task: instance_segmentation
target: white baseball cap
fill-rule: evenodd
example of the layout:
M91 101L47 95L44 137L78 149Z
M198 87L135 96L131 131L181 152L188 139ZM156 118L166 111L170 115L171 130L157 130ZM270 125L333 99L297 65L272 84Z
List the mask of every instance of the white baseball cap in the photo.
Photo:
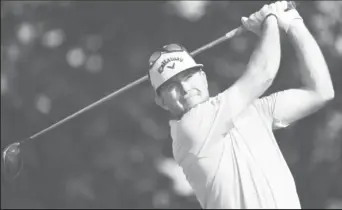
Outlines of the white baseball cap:
M177 74L186 70L194 68L201 68L204 66L201 64L197 64L190 54L187 51L184 47L178 44L172 44L168 45L165 45L161 51L158 51L152 54L150 58L149 71L149 79L155 91L164 83Z

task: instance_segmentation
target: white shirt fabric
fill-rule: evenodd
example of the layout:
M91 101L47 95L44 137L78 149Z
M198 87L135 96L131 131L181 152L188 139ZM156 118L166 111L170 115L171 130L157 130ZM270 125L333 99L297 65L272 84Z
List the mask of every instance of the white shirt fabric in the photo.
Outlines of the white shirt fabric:
M173 141L173 154L176 161L181 167L195 194L202 208L226 209L237 208L288 208L297 209L301 208L293 177L273 135L273 128L288 126L274 120L273 111L276 104L276 99L282 92L258 99L241 113L237 118L228 120L220 117L228 104L222 93L195 107L185 114L180 121L170 120L171 134Z

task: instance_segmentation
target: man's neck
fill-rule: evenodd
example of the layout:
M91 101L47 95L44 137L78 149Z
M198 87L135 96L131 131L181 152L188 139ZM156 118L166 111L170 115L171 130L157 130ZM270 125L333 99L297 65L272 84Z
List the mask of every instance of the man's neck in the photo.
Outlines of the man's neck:
M175 113L171 113L170 116L170 120L178 121L181 120L181 119L184 115L185 114L189 111L187 109L187 111Z

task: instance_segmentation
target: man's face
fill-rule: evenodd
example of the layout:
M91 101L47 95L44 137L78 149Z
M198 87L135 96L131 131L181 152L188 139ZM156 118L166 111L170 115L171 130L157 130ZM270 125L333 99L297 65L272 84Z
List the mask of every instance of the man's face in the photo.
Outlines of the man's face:
M168 110L172 113L180 114L185 112L192 108L198 104L206 101L209 97L208 85L206 76L204 72L199 69L189 69L178 74L173 77L163 84L159 89L158 93L159 101L161 101L161 105L163 108Z

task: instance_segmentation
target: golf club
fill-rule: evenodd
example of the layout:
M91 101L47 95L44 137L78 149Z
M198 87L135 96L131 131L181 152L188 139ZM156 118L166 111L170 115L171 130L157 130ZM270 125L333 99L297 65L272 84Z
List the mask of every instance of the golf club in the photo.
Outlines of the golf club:
M21 156L21 146L26 143L49 131L70 120L83 113L105 102L134 87L143 82L148 80L148 76L146 75L127 85L119 89L99 100L72 114L65 118L37 133L25 139L11 144L5 148L2 153L2 158L4 169L5 177L9 177L14 180L19 174L23 166L23 160ZM246 31L246 29L242 26L241 26L230 31L224 35L205 45L191 52L191 56L195 56L207 50L212 48L217 45L230 39ZM293 1L288 1L288 10L295 8L299 4Z

